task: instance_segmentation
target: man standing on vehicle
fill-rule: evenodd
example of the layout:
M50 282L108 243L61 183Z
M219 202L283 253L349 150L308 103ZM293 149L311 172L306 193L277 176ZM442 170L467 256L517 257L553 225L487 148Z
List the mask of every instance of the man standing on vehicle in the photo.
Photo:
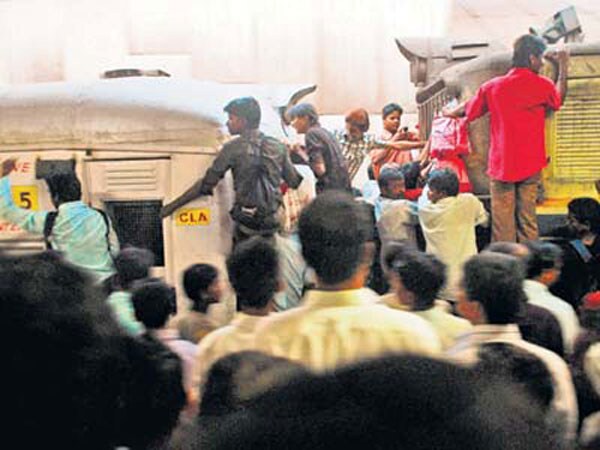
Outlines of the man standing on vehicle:
M506 75L493 78L482 85L473 98L454 109L443 112L447 117L465 117L470 122L490 112L490 140L488 160L488 170L492 207L492 240L524 242L538 238L538 230L535 207L541 170L548 164L545 149L545 117L547 111L559 109L566 95L568 54L565 50L545 53L546 45L542 39L533 35L523 35L514 42L512 68ZM558 65L558 75L556 83L539 74L544 58Z
M198 197L212 194L214 188L228 170L232 170L235 193L234 205L230 213L236 225L233 240L234 244L254 235L268 236L274 234L280 227L278 211L282 203L281 184L284 180L290 188L294 189L298 187L302 179L292 164L285 145L274 138L265 135L258 130L261 117L261 111L257 100L251 97L241 97L233 100L225 106L224 110L228 115L227 127L230 134L239 136L225 144L204 176L181 195L162 208L161 217L167 217L175 211Z
M56 211L32 211L18 207L13 201L8 175L15 169L15 159L6 159L1 163L0 184L0 218L18 226L25 231L36 234L43 234L47 247L60 253L65 260L92 275L95 281L99 283L106 281L115 271L112 257L119 252L119 243L116 234L106 213L90 207L81 201L81 185L74 172L57 173L45 178Z

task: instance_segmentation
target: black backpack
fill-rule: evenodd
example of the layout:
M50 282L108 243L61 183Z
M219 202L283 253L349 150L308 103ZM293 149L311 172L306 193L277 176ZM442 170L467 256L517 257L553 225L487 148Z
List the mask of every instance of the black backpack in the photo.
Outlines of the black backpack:
M248 142L253 151L253 160L248 173L242 184L238 186L238 192L236 192L236 202L231 212L232 218L237 222L250 229L260 231L275 231L280 227L277 212L281 204L281 194L280 187L273 185L269 177L269 173L264 161L263 147L266 139L261 137L260 143Z

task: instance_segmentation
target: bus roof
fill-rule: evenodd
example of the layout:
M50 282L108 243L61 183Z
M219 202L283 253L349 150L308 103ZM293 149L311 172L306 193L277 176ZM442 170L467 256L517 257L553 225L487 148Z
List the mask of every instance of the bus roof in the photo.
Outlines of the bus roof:
M227 118L222 108L233 98L252 95L261 103L262 115L261 130L276 137L284 137L280 111L317 88L309 85L272 85L230 84L193 80L153 77L130 77L81 83L66 82L8 86L0 86L0 151L59 149L151 150L166 151L185 148L194 149L219 146L223 138L223 126Z

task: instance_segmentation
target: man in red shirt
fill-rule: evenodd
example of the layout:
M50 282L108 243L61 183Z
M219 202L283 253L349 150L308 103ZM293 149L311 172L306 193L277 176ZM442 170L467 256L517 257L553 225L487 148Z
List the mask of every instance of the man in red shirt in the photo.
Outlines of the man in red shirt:
M540 172L546 165L545 140L545 115L548 110L558 110L566 94L568 53L564 50L546 53L546 43L535 35L523 35L514 42L512 69L505 75L493 78L482 85L473 98L450 111L444 111L444 115L455 117L466 116L468 122L490 113L490 142L488 158L488 170L492 208L492 241L515 241L522 242L537 239L538 231L535 208ZM543 57L558 65L558 77L556 83L538 74L543 64Z

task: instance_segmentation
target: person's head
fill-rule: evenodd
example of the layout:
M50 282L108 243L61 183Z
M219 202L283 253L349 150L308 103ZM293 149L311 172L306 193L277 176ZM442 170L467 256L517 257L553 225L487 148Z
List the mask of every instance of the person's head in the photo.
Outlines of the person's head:
M421 169L420 164L417 160L412 162L406 163L401 166L401 171L403 172L405 180L405 185L406 189L413 189L418 188Z
M334 285L349 281L356 278L366 277L370 263L365 244L372 236L373 222L366 208L354 200L349 194L339 191L327 191L317 197L302 211L299 221L299 235L302 246L302 253L306 261L315 271L321 284Z
M554 394L554 390L552 377L544 362L533 354L511 344L499 342L491 342L480 345L478 352L478 361L474 368L484 382L496 377L519 386L545 411L550 407Z
M590 233L595 235L600 234L600 203L595 199L587 197L582 197L571 200L568 205L568 210L567 219L569 227L578 235L582 237Z
M543 64L543 55L547 47L543 39L537 36L530 34L520 36L514 43L513 48L512 67L528 68L537 73L539 72Z
M401 117L403 113L403 109L399 104L395 103L389 103L382 108L382 114L383 128L387 131L392 134L396 133L398 129L401 122Z
M67 202L80 201L82 196L81 183L74 172L69 172L67 173L59 173L51 175L45 179L46 183L48 187L52 202L55 207Z
M581 325L588 330L598 333L600 333L600 291L595 291L589 293L584 296L578 310Z
M432 255L409 249L398 254L395 259L391 262L391 269L390 284L395 292L399 302L414 310L418 311L430 309L434 304L436 297L446 281L446 267L439 259Z
M529 253L527 260L527 271L526 278L538 281L548 286L554 284L558 279L560 275L562 264L562 251L559 246L549 242L535 241L530 241L526 243Z
M3 355L5 366L0 390L2 397L11 407L11 414L4 421L6 442L18 442L22 448L86 448L103 449L117 447L133 442L149 442L169 431L184 403L183 390L165 392L165 377L171 375L181 385L181 371L168 372L155 364L154 354L135 338L124 333L117 323L100 289L80 270L49 254L15 258L0 258L0 313L2 330L15 341L5 341ZM152 402L161 403L161 410L146 407ZM164 399L178 395L175 404ZM127 430L128 436L123 436L123 430Z
M527 258L529 255L529 251L526 245L520 243L505 241L496 241L489 244L484 250L494 253L499 253L508 255L513 256L519 258Z
M262 311L271 309L273 299L280 286L279 257L276 249L269 240L259 237L252 237L236 246L232 253L227 260L227 268L229 279L237 298L238 308L242 310Z
M427 179L427 184L429 188L428 195L429 200L434 203L444 198L458 195L459 191L459 181L455 172L447 168L446 169L434 170L430 173Z
M177 305L175 289L160 280L154 279L146 282L142 282L133 289L132 300L136 319L144 325L146 329L151 330L160 329L164 327L171 316L175 315L177 311Z
M537 450L556 448L547 428L543 411L516 387L496 380L479 380L472 370L445 361L406 355L386 357L359 362L322 375L304 374L272 389L255 400L244 410L220 418L219 426L206 431L204 438L208 449L230 450L242 447L246 449L285 448L289 450L306 450L318 448L372 448L382 450L422 450L429 449L452 450Z
M393 166L385 165L379 173L378 184L382 197L393 199L398 199L403 198L405 189L405 182L404 175L401 169L398 165Z
M227 125L229 133L233 135L238 135L247 130L257 129L259 127L261 118L261 110L258 101L252 97L241 97L231 101L224 107L224 111L228 114L228 118Z
M483 252L472 257L464 264L463 275L457 297L459 313L474 324L491 324L500 325L516 323L525 295L523 288L523 281L524 277L522 263L515 257L497 253Z
M114 259L114 263L116 271L115 282L117 288L124 290L129 290L135 281L141 280L149 277L151 267L154 265L154 254L149 250L132 246L123 248Z
M351 111L346 114L345 119L346 130L348 134L352 140L361 140L363 136L368 130L370 125L369 116L368 112L364 108L360 108Z
M199 415L202 417L227 415L243 409L255 399L273 387L284 384L297 375L308 373L306 369L300 364L284 358L269 355L255 351L243 351L228 355L216 361L208 371L201 397Z
M193 264L186 269L183 274L183 286L187 297L191 300L193 305L192 310L199 312L206 312L209 305L213 303L218 303L223 295L223 286L219 274L218 269L214 266L210 264Z
M314 105L307 103L301 103L291 108L288 114L291 124L299 134L303 134L307 132L310 127L319 123L319 117Z

